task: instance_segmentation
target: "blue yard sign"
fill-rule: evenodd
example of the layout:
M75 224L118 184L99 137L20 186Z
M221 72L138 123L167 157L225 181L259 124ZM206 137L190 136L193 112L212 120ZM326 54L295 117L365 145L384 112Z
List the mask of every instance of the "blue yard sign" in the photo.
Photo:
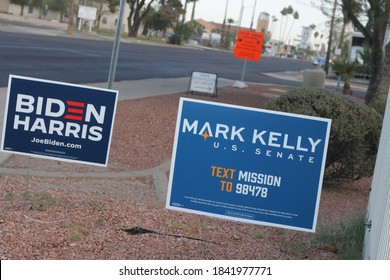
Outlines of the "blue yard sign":
M11 75L9 79L9 83L1 147L1 151L19 154L30 155L45 158L103 166L107 165L118 92L116 91L44 80Z
M331 121L326 119L264 110L182 98L179 107L166 207L170 209L262 225L268 225L311 232L315 231Z

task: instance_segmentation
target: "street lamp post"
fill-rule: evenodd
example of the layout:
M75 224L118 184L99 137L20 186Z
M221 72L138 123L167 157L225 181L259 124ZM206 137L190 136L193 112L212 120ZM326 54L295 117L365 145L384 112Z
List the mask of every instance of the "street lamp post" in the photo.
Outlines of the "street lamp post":
M254 29L251 27L253 27L254 19L255 11L257 3L257 0L255 0L253 11L251 21L250 30Z

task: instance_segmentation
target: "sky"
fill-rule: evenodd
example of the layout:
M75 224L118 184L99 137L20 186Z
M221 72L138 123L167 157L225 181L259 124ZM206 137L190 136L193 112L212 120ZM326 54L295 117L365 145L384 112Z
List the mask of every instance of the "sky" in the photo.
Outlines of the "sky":
M271 19L274 15L279 20L271 25L272 20L271 20L269 30L273 33L272 39L278 39L283 36L284 28L285 30L286 17L283 18L283 25L281 29L281 20L282 16L280 12L284 7L292 6L294 10L299 13L299 19L294 22L291 32L291 39L296 38L296 35L301 35L302 27L314 24L317 26L317 30L320 34L327 33L326 24L327 19L318 8L313 7L312 2L317 4L321 1L303 0L197 0L195 15L195 19L201 18L208 21L212 21L222 23L224 18L226 5L227 1L228 1L227 19L232 18L238 22L242 5L242 1L244 1L244 5L242 24L243 27L250 27L254 10L254 22L253 26L255 27L260 13L265 12L269 14ZM287 34L294 18L290 15L288 18ZM188 8L189 15L192 10L192 4L190 4Z

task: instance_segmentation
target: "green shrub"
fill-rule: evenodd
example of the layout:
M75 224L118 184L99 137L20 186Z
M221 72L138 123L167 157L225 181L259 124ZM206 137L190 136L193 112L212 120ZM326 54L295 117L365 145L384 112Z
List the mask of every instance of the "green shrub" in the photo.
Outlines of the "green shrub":
M178 24L174 29L174 34L168 39L168 43L173 44L180 45L184 44L185 41L189 40L194 33L194 27L192 24L188 23L183 23L185 24Z
M364 243L365 229L365 216L361 215L347 222L341 221L336 225L332 226L328 226L321 228L316 236L316 241L320 247L328 250L338 254L338 259L349 260L361 260L363 256Z
M379 113L383 116L384 116L385 110L386 109L387 95L383 94L376 96L375 99L373 101L369 103L369 106L376 110Z
M382 121L382 117L373 109L363 104L357 102L336 92L330 91L325 89L307 88L298 88L289 91L278 99L268 103L265 107L268 109L332 119L332 123L327 156L325 174L325 180L338 179L358 179L363 176L371 176L374 168Z

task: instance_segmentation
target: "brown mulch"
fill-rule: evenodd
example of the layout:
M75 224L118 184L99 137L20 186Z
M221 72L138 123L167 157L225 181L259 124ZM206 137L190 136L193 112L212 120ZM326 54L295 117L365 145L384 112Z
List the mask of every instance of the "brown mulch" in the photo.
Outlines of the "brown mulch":
M246 106L262 108L267 101L278 97L286 88L261 85L251 85L245 89L226 88L218 90L218 98L204 95L174 94L119 102L115 122L108 169L12 155L1 167L27 169L26 174L17 176L0 175L0 259L336 259L338 254L313 242L318 233L314 234L233 222L167 210L157 199L152 180L148 176L140 178L118 178L108 179L76 178L72 176L73 172L114 172L149 169L169 160L171 156L179 97L187 97ZM324 186L321 197L317 229L328 227L364 214L366 210L371 179L366 178L353 182L340 182L338 188ZM69 178L55 178L33 177L28 174L29 170L57 171L68 174Z

